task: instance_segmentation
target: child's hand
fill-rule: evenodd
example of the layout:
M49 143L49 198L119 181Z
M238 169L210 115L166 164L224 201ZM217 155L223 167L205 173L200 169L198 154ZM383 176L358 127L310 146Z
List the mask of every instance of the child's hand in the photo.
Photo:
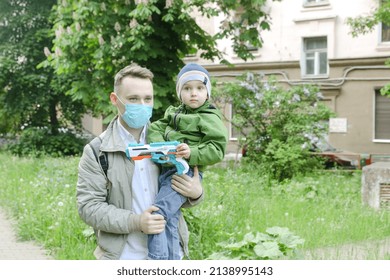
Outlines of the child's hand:
M184 143L180 143L176 148L176 155L177 157L181 157L187 159L191 158L190 157L191 151L188 145Z

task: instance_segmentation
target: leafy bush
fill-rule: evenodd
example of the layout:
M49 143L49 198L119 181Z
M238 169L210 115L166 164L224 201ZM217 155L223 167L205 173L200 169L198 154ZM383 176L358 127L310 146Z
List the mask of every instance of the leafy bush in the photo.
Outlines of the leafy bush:
M13 154L21 156L30 155L39 156L44 155L57 156L80 155L87 140L77 136L74 132L64 129L60 130L57 134L52 134L48 128L41 128L33 127L23 130L20 136L17 143L8 145L8 148Z
M266 234L257 232L255 235L253 232L249 233L244 236L243 240L231 243L231 241L222 242L217 244L220 247L222 247L222 251L216 252L209 256L209 259L214 259L218 260L225 259L250 260L266 260L279 259L285 256L291 256L295 254L295 250L297 246L304 243L304 240L290 232L288 228L276 227L266 229Z
M216 101L222 104L232 104L233 112L233 118L227 118L231 123L241 134L240 142L246 149L247 160L258 162L265 173L278 180L289 178L298 173L305 173L319 165L319 160L312 157L310 153L314 139L322 138L327 133L327 121L332 114L329 108L320 102L322 96L317 87L307 85L303 86L297 86L286 89L276 84L274 79L263 80L261 76L249 73L238 78L238 82L227 83L218 91Z

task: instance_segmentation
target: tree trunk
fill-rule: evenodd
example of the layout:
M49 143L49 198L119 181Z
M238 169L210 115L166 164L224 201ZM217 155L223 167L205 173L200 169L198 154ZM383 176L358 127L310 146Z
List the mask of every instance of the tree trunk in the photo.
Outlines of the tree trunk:
M50 124L51 134L54 135L58 134L59 123L57 115L57 108L56 110L57 104L57 100L56 98L52 98L49 103L49 108Z

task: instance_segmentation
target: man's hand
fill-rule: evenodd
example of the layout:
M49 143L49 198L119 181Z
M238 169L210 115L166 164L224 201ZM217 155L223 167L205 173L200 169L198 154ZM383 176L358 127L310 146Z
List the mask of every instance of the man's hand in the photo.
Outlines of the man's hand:
M181 157L185 159L189 159L190 157L191 151L189 147L186 143L180 143L176 148L176 155L177 157Z
M191 199L195 199L199 198L202 194L203 192L203 188L200 181L198 168L196 165L194 168L194 174L193 178L185 174L183 175L176 175L178 174L173 175L171 183L172 183L172 188L176 191L184 196L189 198Z
M157 211L160 209L155 206L151 206L141 214L141 231L146 234L156 234L160 233L164 231L166 222L163 216L159 214L153 214L151 213Z

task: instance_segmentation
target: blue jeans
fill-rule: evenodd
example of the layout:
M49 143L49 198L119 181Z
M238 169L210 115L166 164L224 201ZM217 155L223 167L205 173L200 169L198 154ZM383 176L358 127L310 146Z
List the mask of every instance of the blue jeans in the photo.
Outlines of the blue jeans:
M180 243L178 231L178 226L179 216L181 212L180 209L184 202L188 199L171 188L171 183L172 177L176 172L176 168L168 168L164 167L159 178L159 190L154 205L158 207L160 211L153 212L153 214L160 214L166 219L166 226L164 231L158 234L148 234L148 258L156 260L180 260ZM188 176L193 177L193 170L191 167L187 174ZM201 172L199 177L202 178Z

